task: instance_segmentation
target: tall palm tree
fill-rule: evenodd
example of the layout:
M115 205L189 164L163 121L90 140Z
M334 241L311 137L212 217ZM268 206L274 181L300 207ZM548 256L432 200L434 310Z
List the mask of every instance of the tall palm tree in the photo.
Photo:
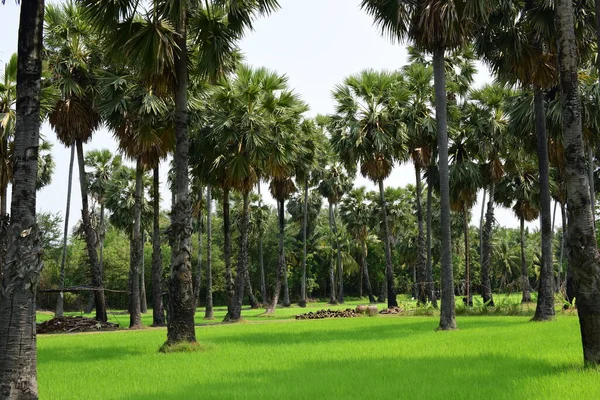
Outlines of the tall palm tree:
M411 40L418 47L425 50L433 55L436 118L438 142L440 181L442 261L442 303L440 319L440 330L456 329L451 247L450 208L448 156L448 136L445 55L446 51L463 47L471 39L488 17L493 2L482 0L463 1L459 0L408 0L404 1L386 0L361 0L361 6L375 21L391 39L400 41Z
M339 233L337 228L336 215L337 206L343 197L352 187L352 183L348 175L340 164L335 163L323 171L321 175L322 180L319 184L318 189L322 196L328 199L329 213L329 225L333 242L331 247L336 249L338 278L338 282L339 290L336 298L335 283L335 271L333 267L334 263L331 263L330 276L330 304L344 303L343 280L343 273L342 252L339 239Z
M585 173L585 164L579 94L578 89L578 59L575 30L573 4L572 0L556 0L556 20L559 53L560 85L564 98L562 112L563 135L565 147L568 205L568 231L567 240L578 307L578 312L581 329L585 365L594 366L600 364L600 353L598 313L596 311L599 307L600 279L599 256L593 227L594 222L589 193L590 183ZM600 9L600 5L596 1L596 10Z
M333 94L336 104L335 114L331 117L330 126L332 148L350 169L355 169L357 164L360 164L361 174L379 185L381 219L383 223L383 232L385 248L388 307L398 307L395 293L388 217L384 195L384 179L388 177L396 160L406 158L406 134L404 125L397 117L398 113L393 110L403 109L408 101L409 94L396 74L366 70L357 75L346 78L343 84L336 87Z
M20 161L14 166L11 208L11 225L9 229L9 246L3 268L5 276L1 284L0 299L0 385L3 389L2 395L7 398L37 398L38 394L37 387L35 326L35 298L42 268L40 234L36 219L36 197L37 157L31 155L31 151L39 146L40 118L40 86L42 67L42 41L44 0L25 2L21 5L18 40L17 88L17 103L14 142L15 159Z
M82 198L82 219L88 256L92 271L92 281L96 310L96 319L103 322L107 320L101 271L96 250L97 238L91 223L88 201L89 183L85 168L83 144L91 139L93 132L100 126L100 117L94 106L94 87L95 77L93 71L94 42L89 28L79 8L72 3L68 3L62 6L48 6L46 12L46 22L47 28L45 38L48 62L55 85L60 88L61 97L54 105L49 117L50 124L54 129L60 142L68 146L75 145L79 168L80 189Z
M358 286L362 289L363 276L370 303L375 303L376 301L372 290L367 262L368 249L367 243L370 234L369 230L370 208L366 196L366 189L363 187L352 190L342 199L340 209L340 215L342 220L351 234L358 243L360 247L361 260L360 261L361 269L360 280L361 284Z

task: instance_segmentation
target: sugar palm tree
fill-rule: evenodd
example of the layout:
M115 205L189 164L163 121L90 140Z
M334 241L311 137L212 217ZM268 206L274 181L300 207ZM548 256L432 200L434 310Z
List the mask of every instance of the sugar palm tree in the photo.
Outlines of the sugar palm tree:
M362 293L362 286L363 276L370 303L375 303L375 298L372 290L367 262L368 248L367 244L370 233L369 231L370 209L366 196L366 190L363 186L352 190L342 199L340 207L340 215L343 222L360 247L361 261L360 287Z
M15 158L21 161L14 166L11 208L11 226L9 230L9 246L3 268L5 276L1 283L0 298L0 385L3 389L2 395L7 398L37 398L38 394L37 386L35 326L35 300L42 267L41 258L40 232L36 220L36 197L35 192L37 172L37 157L31 157L31 149L36 149L39 145L40 119L40 85L42 69L42 41L44 0L24 2L21 6L18 40L17 86L17 102L14 147Z
M374 18L376 24L380 26L383 32L393 40L403 41L410 40L418 47L425 50L433 55L434 82L435 88L435 103L438 141L442 230L442 305L440 319L440 330L456 329L451 249L448 149L447 99L446 92L445 51L463 47L470 40L486 20L493 2L482 0L465 1L453 0L444 1L436 0L408 0L404 1L382 0L361 0L361 7Z
M49 68L56 86L60 89L61 97L54 105L49 117L50 124L55 131L60 142L67 146L75 145L79 168L80 188L82 199L82 226L84 230L88 257L91 266L96 310L96 319L103 322L107 320L102 280L102 273L98 260L98 254L96 250L97 238L91 224L88 196L89 185L85 167L83 144L91 139L93 132L100 126L100 117L93 104L95 78L92 71L94 50L89 27L84 19L80 9L71 3L61 6L48 6L46 12L46 22L47 28L45 38Z
M396 109L403 109L408 102L409 94L396 74L366 70L357 75L346 78L343 84L336 87L333 94L336 104L335 114L331 117L330 126L332 148L351 170L359 163L362 175L370 179L379 186L381 214L385 246L388 307L397 307L397 303L395 294L390 237L384 192L384 179L388 177L396 160L406 158L406 136L405 125L398 119Z

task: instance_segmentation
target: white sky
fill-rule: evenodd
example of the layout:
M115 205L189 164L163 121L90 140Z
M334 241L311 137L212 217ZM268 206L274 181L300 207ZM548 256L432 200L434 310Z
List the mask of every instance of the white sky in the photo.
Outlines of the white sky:
M389 43L372 24L372 19L359 9L360 0L280 0L281 8L277 13L256 22L254 31L249 33L240 45L248 63L255 66L264 66L288 75L291 85L311 107L310 115L325 114L333 112L333 103L330 93L334 85L342 81L345 76L359 72L364 69L398 69L408 61L405 47ZM56 164L52 185L39 191L37 203L38 210L64 213L70 151L55 141L55 135L47 123L41 129L44 137L54 143L53 152ZM0 5L0 24L2 31L0 38L0 61L3 69L4 63L17 48L17 41L19 8L14 1L8 0L4 6ZM409 165L397 166L385 184L391 186L404 186L409 183L414 184L414 169ZM98 131L84 150L108 148L115 153L117 147L112 135L106 131ZM75 167L70 226L80 218L81 199L77 182L78 175ZM496 218L501 226L517 227L518 223L510 210L497 208ZM490 73L481 65L476 78L476 86L491 81ZM168 207L170 202L163 169L162 187L163 193L163 207ZM476 204L473 213L473 224L478 224L481 204ZM355 184L375 188L370 182L359 176ZM47 0L47 3L57 3L57 0ZM530 227L538 227L539 223L532 223ZM263 193L268 193L265 186Z

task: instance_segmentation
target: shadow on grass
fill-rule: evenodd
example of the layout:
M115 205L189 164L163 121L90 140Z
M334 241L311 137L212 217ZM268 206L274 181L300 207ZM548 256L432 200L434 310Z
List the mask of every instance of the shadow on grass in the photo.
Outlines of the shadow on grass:
M431 399L522 398L528 381L533 381L564 372L569 366L556 366L536 360L509 356L488 355L481 357L470 356L460 357L419 357L404 359L383 357L368 359L354 359L299 362L289 369L262 371L248 371L242 374L231 374L203 384L189 382L166 391L156 390L116 398L122 399L186 399L190 398L213 399L259 399L266 398L311 399L395 399L422 398Z

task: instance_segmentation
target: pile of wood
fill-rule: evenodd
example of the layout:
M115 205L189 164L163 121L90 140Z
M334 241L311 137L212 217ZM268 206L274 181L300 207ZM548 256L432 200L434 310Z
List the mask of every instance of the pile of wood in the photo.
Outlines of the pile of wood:
M398 307L393 307L391 308L387 308L380 311L380 314L389 314L393 315L400 314L404 311L402 308Z
M324 310L320 310L316 312L310 312L303 314L296 315L296 320L311 319L339 318L349 318L358 317L362 315L355 310L350 308L343 310L329 310L331 309Z
M75 317L54 318L45 322L38 324L36 329L38 334L51 333L87 332L105 330L112 330L117 329L119 325L112 323L102 323L93 319L77 316Z

